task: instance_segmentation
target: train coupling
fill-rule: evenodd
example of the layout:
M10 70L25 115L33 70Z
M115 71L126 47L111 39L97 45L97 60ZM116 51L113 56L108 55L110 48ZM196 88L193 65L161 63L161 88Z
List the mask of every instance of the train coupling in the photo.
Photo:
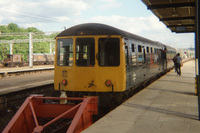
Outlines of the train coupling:
M61 93L60 98L68 98L67 97L66 91L62 90ZM60 100L60 104L66 104L67 102L67 100L65 99L64 100Z

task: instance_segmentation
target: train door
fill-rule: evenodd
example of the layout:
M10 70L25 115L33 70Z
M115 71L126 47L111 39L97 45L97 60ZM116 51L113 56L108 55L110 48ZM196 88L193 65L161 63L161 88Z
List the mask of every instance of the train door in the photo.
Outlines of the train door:
M146 50L144 46L143 46L142 50L143 48L143 62L145 65L146 61Z
M146 47L144 46L142 46L142 51L143 59L142 72L143 70L141 77L142 75L142 80L145 80L147 78L148 72L147 58L146 51Z
M143 63L143 57L142 46L140 45L138 45L137 50L137 62L138 66L141 66Z
M136 82L136 77L137 73L136 75L137 67L137 60L136 49L135 44L132 43L131 46L130 51L131 65L130 63L131 67L130 65L131 69L130 75L131 73L130 77L131 75L131 86L135 86L134 85Z
M129 48L127 44L125 47L125 51L126 65L126 89L130 88L131 86L131 80L132 82L131 78L131 74L132 74L131 70L130 57L129 52Z
M122 38L117 36L115 37L106 36L104 37L99 37L98 40L96 58L98 63L96 65L96 70L95 72L97 73L96 78L97 83L96 86L97 86L96 90L99 89L98 91L110 92L114 92L120 90L121 88L125 88L125 78L121 78L125 75L125 71L122 71L122 68L124 68L125 62L124 57L122 61L122 57L124 54L124 49L122 49L122 47L124 48L124 42L123 44L120 38ZM113 85L108 86L108 80L110 85L111 84Z
M135 67L137 66L137 59L136 48L135 44L131 44L131 65Z
M150 47L148 45L146 48L146 63L149 64L150 64L150 57L151 59L150 55L151 57L150 52Z
M85 38L76 38L75 43L76 43L75 48L75 67L74 72L71 77L74 77L76 84L74 84L74 88L79 91L83 91L90 90L94 89L96 85L95 78L95 38L89 37Z

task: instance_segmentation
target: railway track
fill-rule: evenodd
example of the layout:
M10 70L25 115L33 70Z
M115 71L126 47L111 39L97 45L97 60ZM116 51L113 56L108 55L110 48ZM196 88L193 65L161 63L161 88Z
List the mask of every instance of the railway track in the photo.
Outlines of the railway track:
M5 127L12 118L22 104L29 95L30 97L30 94L42 94L46 96L51 96L53 91L53 84L49 84L51 85L46 85L38 87L35 87L30 89L17 92L11 93L4 95L0 95L0 128L1 133Z

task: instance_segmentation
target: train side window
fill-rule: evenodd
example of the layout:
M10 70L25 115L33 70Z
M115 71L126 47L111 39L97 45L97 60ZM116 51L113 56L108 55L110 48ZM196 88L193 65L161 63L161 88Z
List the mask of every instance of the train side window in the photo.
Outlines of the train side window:
M135 47L133 43L131 46L132 52L135 52Z
M149 47L147 45L147 53L149 53Z
M154 53L157 53L157 49L155 47L154 49Z
M76 41L76 65L79 66L94 66L95 64L95 42L94 38L77 38Z
M73 64L73 39L71 38L67 38L65 39L58 39L57 42L57 65L60 66L72 66Z
M99 55L98 60L99 66L119 66L120 64L120 42L119 38L99 38L98 43L98 57Z
M140 45L138 45L138 52L142 53L140 52L142 52L142 46Z
M153 48L151 46L150 51L152 54L153 52Z

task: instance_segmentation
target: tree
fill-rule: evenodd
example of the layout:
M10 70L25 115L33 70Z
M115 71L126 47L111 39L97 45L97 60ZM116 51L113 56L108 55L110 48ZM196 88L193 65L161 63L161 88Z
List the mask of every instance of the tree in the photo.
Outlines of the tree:
M42 34L39 33L38 35L36 34L35 33L34 38L55 38L58 33L53 33L50 35L43 34L43 32L34 27L29 27L25 29L26 28L20 28L17 24L13 23L11 23L7 25L1 25L0 28L0 32L3 33L26 32L41 32ZM22 54L24 56L24 60L26 60L28 54L29 48L27 47L29 47L28 43L24 43L18 44L20 43L13 45L13 54ZM43 42L33 43L34 51L32 52L37 53L49 53L49 43L47 43ZM9 54L9 44L0 44L0 60L6 59L5 58L6 54ZM3 40L23 39L27 39L27 36L0 36L0 39Z
M7 30L6 26L2 25L1 27L0 25L0 33L6 33L7 31Z
M26 30L26 32L42 32L36 28L32 27L28 27Z
M8 24L7 28L9 32L18 32L19 30L19 29L18 25L14 23L9 23L11 24Z

